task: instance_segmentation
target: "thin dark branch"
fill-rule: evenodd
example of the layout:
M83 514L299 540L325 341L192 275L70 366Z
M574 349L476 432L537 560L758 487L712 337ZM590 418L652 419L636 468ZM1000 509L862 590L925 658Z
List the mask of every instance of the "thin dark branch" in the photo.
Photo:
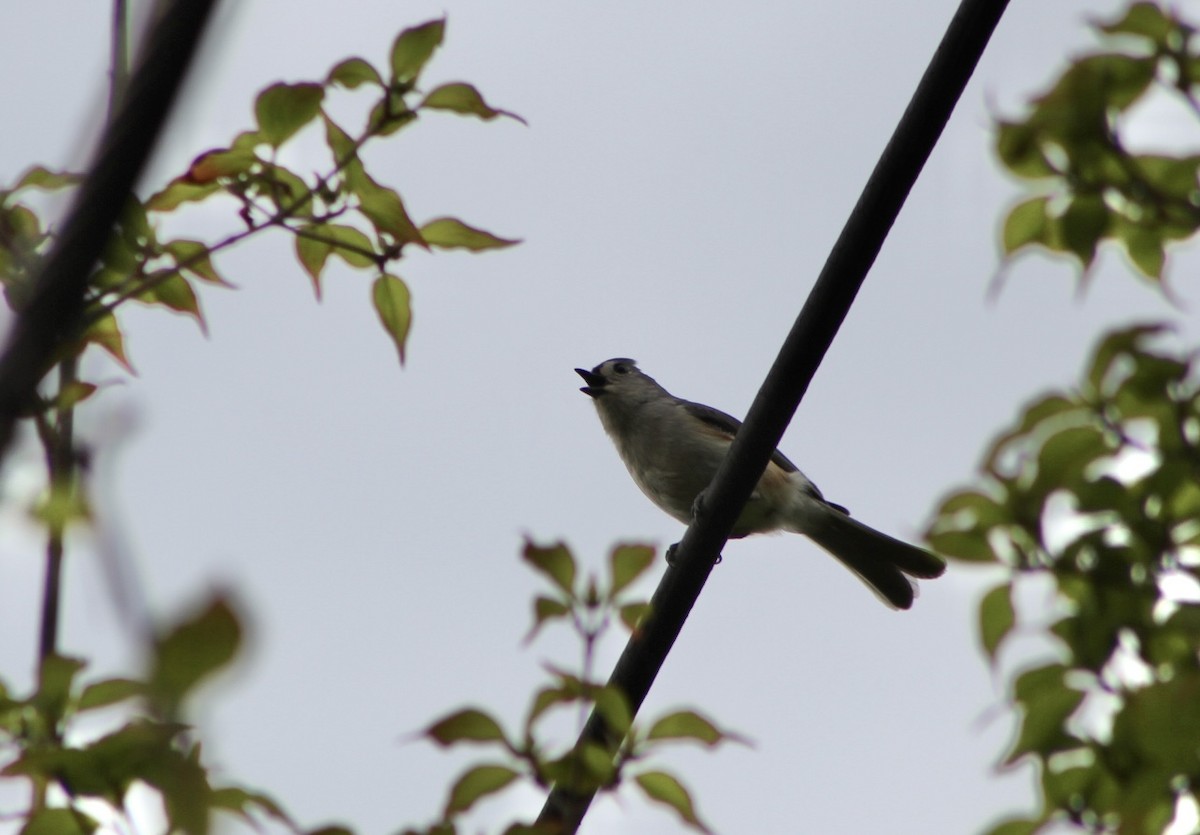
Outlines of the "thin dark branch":
M627 695L632 711L637 712L706 581L732 529L852 303L922 167L934 147L1007 4L1007 0L962 0L960 5L900 121L750 409L743 427L704 497L703 506L684 537L651 602L651 615L630 640L609 681ZM595 794L576 794L554 787L538 820L556 833L575 833ZM580 739L608 743L615 752L619 743L595 711Z
M99 154L64 223L62 232L48 255L28 306L19 313L0 363L0 457L6 452L22 409L34 400L38 383L51 366L59 349L79 335L87 281L160 133L216 0L177 0L169 5L151 31L116 117L104 132Z

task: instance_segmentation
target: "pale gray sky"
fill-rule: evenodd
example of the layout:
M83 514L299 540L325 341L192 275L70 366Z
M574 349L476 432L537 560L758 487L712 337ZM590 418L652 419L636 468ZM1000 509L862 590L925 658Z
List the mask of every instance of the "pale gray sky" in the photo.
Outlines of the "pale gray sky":
M546 656L570 664L563 640L521 647L538 581L518 560L522 535L565 539L596 569L615 540L676 541L682 528L649 504L626 476L571 368L629 355L674 393L743 414L956 6L951 0L846 3L582 2L244 0L228 4L147 186L251 124L254 92L273 81L315 79L352 53L382 64L399 29L446 13L448 34L424 81L468 80L530 125L433 116L368 152L379 178L399 189L418 222L447 213L526 243L502 254L412 256L399 267L414 293L415 322L403 371L369 306L369 277L334 267L318 305L283 236L255 242L217 260L239 291L203 292L209 339L190 322L155 310L126 316L128 348L140 375L88 404L86 437L128 436L106 463L103 508L119 526L153 611L166 614L212 587L232 588L248 614L252 650L199 710L208 759L224 773L270 791L307 826L338 820L373 834L431 820L468 755L453 756L401 738L462 703L485 704L515 728ZM803 538L773 537L730 544L646 704L646 714L693 705L756 741L755 747L667 754L660 763L682 775L714 829L727 833L967 833L1032 802L1029 770L998 776L993 768L1012 730L1000 687L976 648L975 603L990 579L956 566L903 615L886 610L852 576ZM970 478L985 443L1039 390L1072 383L1095 336L1106 326L1177 313L1131 280L1110 252L1081 302L1068 264L1022 259L994 304L985 295L997 267L997 220L1016 192L991 157L991 120L1039 90L1071 52L1090 46L1085 14L1111 14L1118 2L1013 3L782 445L827 495L879 529L914 539L943 493ZM8 182L33 161L74 166L103 107L108 3L46 0L0 12L9 129L0 136L0 181ZM20 686L31 668L41 559L10 507L0 535L0 669ZM96 658L96 673L122 669L132 658L89 549L69 563L64 649ZM583 832L677 833L677 819L630 794L595 804ZM541 795L515 792L481 807L480 826L540 809ZM232 210L185 216L173 231L210 238L237 227ZM305 172L327 164L312 143L291 158ZM1185 280L1195 254L1173 261L1180 295L1196 298ZM86 364L94 378L121 377L98 357ZM621 648L616 641L601 652L607 670Z

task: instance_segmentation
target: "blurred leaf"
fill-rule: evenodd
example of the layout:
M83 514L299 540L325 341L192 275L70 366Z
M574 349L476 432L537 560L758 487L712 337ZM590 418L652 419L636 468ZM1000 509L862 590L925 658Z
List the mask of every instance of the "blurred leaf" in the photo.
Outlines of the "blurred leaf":
M241 626L229 603L221 597L216 597L175 625L158 639L150 679L151 692L165 707L165 713L170 716L186 696L205 678L229 664L235 656L241 643Z
M1060 219L1063 240L1068 250L1074 254L1085 268L1090 266L1094 259L1099 241L1109 230L1111 219L1109 210L1100 195L1079 195L1072 200Z
M1011 764L1027 753L1035 753L1044 756L1073 744L1065 729L1066 722L1082 701L1084 694L1067 686L1064 679L1065 667L1060 664L1051 664L1025 672L1017 678L1015 685L1015 699L1021 706L1024 712L1017 740L1004 763Z
M1056 172L1047 160L1040 143L1038 131L1026 123L1001 122L997 126L997 153L1002 163L1014 174L1021 177L1035 179L1053 176Z
M618 611L622 623L632 632L636 631L640 624L643 618L647 616L651 610L651 605L647 602L636 602L620 606Z
M214 180L198 183L181 178L172 181L163 189L150 197L145 204L147 209L162 212L172 211L185 203L200 201L223 190L220 184Z
M951 559L967 562L997 562L998 558L989 543L986 531L977 529L968 530L940 530L927 533L926 540L934 551Z
M398 277L385 273L375 280L372 291L374 306L386 331L396 346L401 364L405 362L405 346L412 319L409 291L406 284Z
M193 161L184 177L184 181L194 185L214 185L214 181L227 177L238 177L262 166L262 160L250 149L218 149L201 154ZM163 209L156 203L149 208ZM152 199L152 203L158 199L157 195Z
M425 731L424 735L443 747L466 741L481 742L499 742L507 746L508 742L500 725L492 716L480 710L472 708L459 711L436 722Z
M1156 3L1146 2L1138 2L1129 6L1122 17L1109 23L1098 25L1099 29L1108 34L1125 34L1145 37L1157 44L1166 45L1168 36L1176 28L1173 22Z
M990 661L995 662L997 650L1002 641L1012 629L1015 623L1015 616L1011 597L1012 587L1010 583L1006 582L992 589L982 599L979 611L981 639L986 653Z
M749 744L745 738L719 729L712 721L697 712L689 710L681 710L666 715L654 722L647 734L647 739L652 741L673 740L691 740L712 747L724 741L732 741Z
M411 85L417 78L437 47L442 43L445 29L445 19L428 22L419 26L403 30L393 44L390 60L393 82L403 85Z
M523 118L511 112L493 108L485 102L481 94L472 85L464 83L451 83L441 85L429 93L419 105L419 109L426 109L444 110L466 115L474 115L486 121L502 115L515 119L523 124L527 124Z
M20 835L91 835L99 826L97 821L80 811L72 808L63 808L45 807L32 812L20 831Z
M321 276L333 246L319 234L320 225L309 225L300 228L295 236L295 245L297 258L309 276L313 285L315 294L319 301L322 296Z
M453 785L443 815L448 818L469 809L481 798L504 789L520 776L519 772L509 766L492 764L476 766L467 770Z
M379 232L389 234L400 244L413 243L428 249L428 244L409 216L400 197L394 190L381 186L363 172L355 172L350 183L352 189L359 199L359 210L375 227Z
M378 261L375 245L367 235L357 228L345 225L333 224L324 224L318 234L332 244L332 254L338 257L352 267L361 268L376 266Z
M623 692L613 685L607 685L596 691L594 703L596 711L605 721L611 733L621 739L629 732L633 719L633 715L628 700Z
M1050 198L1042 196L1029 199L1019 204L1010 211L1005 221L1003 233L1003 247L1006 255L1010 255L1022 247L1034 243L1044 243L1047 226L1047 206Z
M613 599L641 576L653 563L656 549L647 545L617 545L609 555L611 581L610 579L609 599Z
M13 192L32 187L48 191L54 191L80 184L84 179L81 174L52 171L40 165L34 165L23 174L12 188Z
M566 545L560 542L544 547L535 545L532 541L527 540L523 552L524 560L548 578L572 600L575 596L574 585L577 571L575 559Z
M98 389L95 384L75 380L70 382L57 393L53 402L54 408L60 411L65 411L73 408L78 404L89 398Z
M687 823L698 830L708 833L709 829L697 816L690 794L673 775L661 771L649 771L636 775L635 781L650 800L669 806Z
M531 642L540 630L548 621L569 616L571 612L570 606L560 600L539 594L534 601L534 623L524 641Z
M221 277L212 265L209 247L204 243L197 241L177 239L168 242L164 245L164 249L175 258L177 266L205 281L226 287L233 286Z
M500 238L488 232L469 226L454 218L446 217L431 221L420 228L421 238L429 245L444 249L453 249L458 248L476 251L508 247L521 242L519 240Z
M1200 702L1200 674L1194 670L1165 682L1157 682L1127 695L1124 705L1115 718L1112 734L1113 755L1116 760L1141 763L1148 772L1151 768L1160 769L1167 775L1195 773L1200 764L1200 713L1195 708Z
M337 84L350 89L356 88L367 83L383 86L382 80L377 70L369 63L361 58L354 57L342 61L331 70L326 80L326 84Z
M326 116L324 122L326 133L326 141L336 164L342 166L356 157L357 146L353 139L335 122Z
M87 665L82 660L54 654L50 654L42 658L39 669L38 689L31 701L47 719L47 724L52 727L63 717L69 700L75 677Z
M146 276L143 282L148 287L138 293L133 298L146 304L158 304L174 311L186 314L194 318L203 330L207 329L196 295L189 282L174 269L157 271Z
M1034 835L1042 826L1042 822L1034 819L1017 818L1005 819L987 831L986 835Z
M320 84L305 83L292 85L277 82L260 93L255 102L255 115L262 140L276 148L319 115L325 91Z
M122 333L115 317L111 314L105 314L88 327L84 334L84 343L96 344L107 352L131 373L135 373L125 353Z
M128 679L114 678L93 683L84 689L79 699L77 710L82 711L105 707L134 698L138 698L144 695L147 689L143 682Z

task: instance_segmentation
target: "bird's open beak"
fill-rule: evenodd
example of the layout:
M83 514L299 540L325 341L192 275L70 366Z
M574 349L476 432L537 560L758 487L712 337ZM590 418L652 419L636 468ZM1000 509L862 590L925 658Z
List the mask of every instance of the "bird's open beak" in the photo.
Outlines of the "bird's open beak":
M606 379L593 371L590 371L576 367L575 372L581 376L588 385L579 389L592 398L598 397L604 390L607 383Z

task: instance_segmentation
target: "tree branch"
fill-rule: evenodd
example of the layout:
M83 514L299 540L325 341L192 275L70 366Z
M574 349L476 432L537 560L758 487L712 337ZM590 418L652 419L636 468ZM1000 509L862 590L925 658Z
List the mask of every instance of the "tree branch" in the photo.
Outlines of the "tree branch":
M112 123L105 130L97 158L63 226L63 231L46 259L28 306L18 314L0 363L0 458L7 450L23 407L33 402L39 382L54 360L56 350L79 333L87 281L158 137L216 0L177 0L166 8L147 38L142 57Z
M911 188L940 135L1007 4L1007 0L962 0L960 5L896 129L873 172L750 409L743 426L704 497L696 517L688 529L652 599L650 615L631 638L608 682L624 692L634 713L638 710L700 593L732 529L852 303ZM550 793L537 821L557 833L575 833L595 794L570 793L556 786ZM619 743L595 710L579 739L608 743L614 751Z

